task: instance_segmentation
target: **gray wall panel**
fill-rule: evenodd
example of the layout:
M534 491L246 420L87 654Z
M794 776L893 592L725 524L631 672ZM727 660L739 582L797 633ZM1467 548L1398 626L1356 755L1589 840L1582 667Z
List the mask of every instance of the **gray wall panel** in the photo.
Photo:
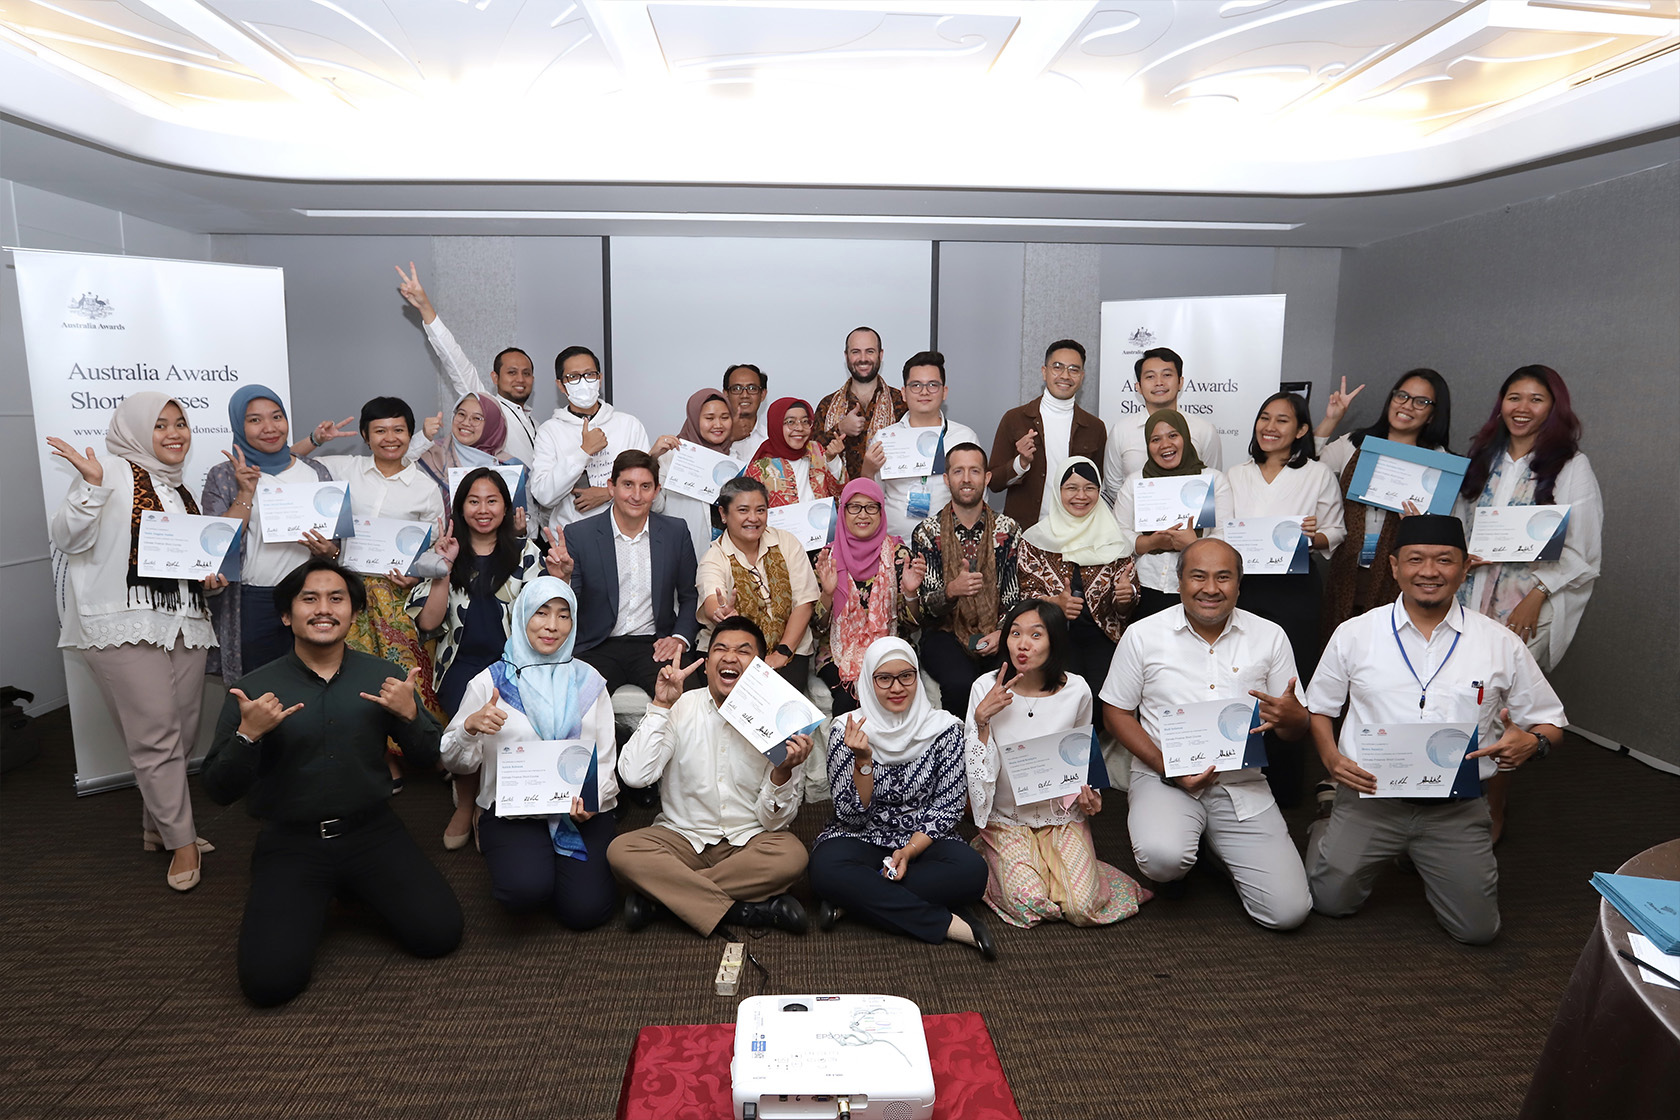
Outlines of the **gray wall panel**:
M974 428L988 452L1002 412L1037 394L1022 389L1022 319L1025 246L1018 243L949 242L940 244L939 301L939 348L946 358L949 389L948 415ZM1040 385L1036 362L1030 369L1033 386Z
M521 237L514 241L515 291L517 305L515 344L530 353L536 372L533 406L540 417L547 417L559 405L554 375L554 359L561 350L570 345L585 345L601 356L604 348L602 264L602 238L569 237Z

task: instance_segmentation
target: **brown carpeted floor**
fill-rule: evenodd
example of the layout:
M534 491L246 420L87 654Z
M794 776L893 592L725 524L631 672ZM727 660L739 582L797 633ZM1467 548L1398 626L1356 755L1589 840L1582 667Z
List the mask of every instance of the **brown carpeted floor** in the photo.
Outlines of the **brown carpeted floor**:
M256 827L240 806L222 810L197 793L200 831L217 845L199 890L179 897L164 887L165 857L140 852L135 790L75 798L66 713L39 721L49 745L41 758L4 778L0 799L0 1114L19 1117L611 1117L634 1034L642 1024L732 1021L735 1001L711 991L722 943L663 925L629 936L617 924L583 935L498 912L476 852L445 853L437 839L450 810L445 786L413 776L395 805L453 883L468 914L465 944L449 959L424 963L402 956L364 913L347 909L335 916L310 989L289 1007L261 1013L244 1004L234 981L233 950ZM1588 878L1677 833L1680 781L1574 738L1518 777L1509 839L1501 846L1503 934L1491 948L1455 946L1436 928L1416 877L1389 872L1363 914L1343 922L1315 916L1300 931L1280 936L1251 925L1218 872L1198 868L1185 899L1151 901L1136 918L1103 930L996 928L1003 958L990 966L962 946L925 947L853 924L797 938L775 932L751 944L777 992L888 992L913 999L926 1013L975 1010L985 1015L1018 1102L1027 1118L1466 1118L1512 1116L1596 909ZM1121 798L1095 824L1100 853L1130 872ZM808 840L823 824L824 807L807 808L798 829ZM625 826L646 824L652 814L634 810Z

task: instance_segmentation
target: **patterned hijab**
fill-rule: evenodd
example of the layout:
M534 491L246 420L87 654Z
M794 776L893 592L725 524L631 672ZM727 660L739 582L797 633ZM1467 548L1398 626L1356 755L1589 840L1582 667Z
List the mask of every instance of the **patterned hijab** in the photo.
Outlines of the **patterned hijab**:
M904 660L919 671L919 657L910 643L899 637L882 637L871 643L864 655L862 672L857 683L857 694L861 710L866 719L864 727L874 759L880 763L891 765L907 764L919 758L935 740L953 726L962 726L962 719L940 708L935 708L928 699L925 682L919 680L915 695L903 713L893 713L877 698L872 677L879 666L889 661Z
M731 407L731 426L720 443L713 443L704 438L699 427L701 413L707 402L717 400L729 406L728 398L720 391L715 389L702 389L691 395L686 405L686 419L678 434L679 438L709 449L721 454L728 454L733 442L733 411Z
M249 441L245 433L246 414L251 401L266 400L274 402L289 421L289 415L279 395L268 387L258 384L249 384L238 389L229 400L228 413L233 445L242 453L246 463L257 467L265 474L277 475L289 467L293 457L289 447L285 445L273 452L262 451Z
M152 474L172 487L182 487L185 464L166 465L156 458L153 446L153 430L164 408L172 402L186 414L179 401L165 393L153 391L143 391L128 395L118 406L113 414L106 438L107 450Z
M1023 533L1023 539L1043 551L1060 555L1066 561L1082 567L1109 563L1123 554L1123 534L1110 508L1100 498L1084 517L1076 517L1065 508L1059 495L1049 504L1047 516ZM1063 473L1055 485L1059 488L1070 476L1076 474L1101 486L1100 474L1092 460L1083 456L1075 456L1063 461Z
M1183 447L1179 465L1171 469L1163 468L1149 455L1141 472L1145 478L1197 475L1206 469L1193 443L1187 422L1181 413L1173 409L1165 409L1151 414L1145 419L1144 436L1146 454L1151 434L1161 423L1169 424L1182 437Z

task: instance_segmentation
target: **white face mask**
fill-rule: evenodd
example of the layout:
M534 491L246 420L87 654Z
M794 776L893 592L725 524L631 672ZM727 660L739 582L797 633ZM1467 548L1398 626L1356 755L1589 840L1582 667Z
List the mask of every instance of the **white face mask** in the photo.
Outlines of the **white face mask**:
M586 410L591 408L599 401L600 387L600 381L582 380L575 384L564 384L565 393L570 405L579 410Z

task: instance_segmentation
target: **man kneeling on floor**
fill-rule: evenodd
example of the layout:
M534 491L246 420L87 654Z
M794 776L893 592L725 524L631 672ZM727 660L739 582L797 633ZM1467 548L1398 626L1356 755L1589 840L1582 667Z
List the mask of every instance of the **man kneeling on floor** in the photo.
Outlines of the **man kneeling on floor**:
M620 782L638 788L660 783L663 808L652 826L617 836L608 849L608 864L628 886L624 920L631 931L644 927L663 906L705 937L722 925L772 926L801 934L809 926L805 910L786 890L803 874L809 857L803 844L788 831L802 803L796 772L813 747L808 735L791 738L783 764L776 766L727 723L718 710L752 661L766 654L764 635L751 620L736 615L716 624L706 658L681 669L672 664L660 670L653 699L633 738L619 751ZM707 688L684 691L684 680L703 664Z

